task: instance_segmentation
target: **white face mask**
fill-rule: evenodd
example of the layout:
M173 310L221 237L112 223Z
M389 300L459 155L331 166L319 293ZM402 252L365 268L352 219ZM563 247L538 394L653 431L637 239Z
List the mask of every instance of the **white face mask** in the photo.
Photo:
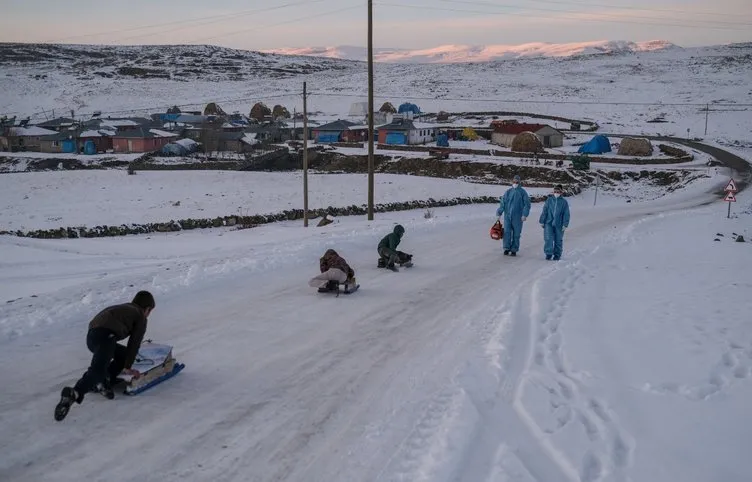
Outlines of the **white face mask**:
M553 195L557 198L559 198L561 195L561 193L554 193Z
M513 183L512 186L513 188L517 188L518 187L518 183Z

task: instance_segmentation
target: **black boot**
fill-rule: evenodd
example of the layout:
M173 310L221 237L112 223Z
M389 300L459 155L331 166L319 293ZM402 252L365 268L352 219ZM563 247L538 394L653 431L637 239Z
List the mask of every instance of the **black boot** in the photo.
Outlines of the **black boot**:
M320 288L319 288L318 292L325 293L339 290L339 284L337 281L333 280L329 280L325 286Z
M110 400L114 399L115 396L113 391L109 382L105 382L96 386L95 391L101 394L106 398Z
M61 397L60 401L55 408L54 417L56 421L62 421L67 415L70 408L74 402L80 403L79 396L76 392L73 387L64 387L61 392Z

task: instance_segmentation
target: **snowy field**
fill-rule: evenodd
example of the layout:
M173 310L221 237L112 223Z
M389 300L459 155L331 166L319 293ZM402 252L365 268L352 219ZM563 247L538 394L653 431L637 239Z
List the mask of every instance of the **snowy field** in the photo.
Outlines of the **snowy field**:
M134 176L121 170L32 172L0 175L0 230L24 230L57 228L63 226L88 226L156 222L193 218L212 218L217 216L271 214L286 210L303 208L303 176L301 172L189 171L140 171ZM506 190L503 186L471 183L447 179L386 174L377 174L374 189L376 203L483 196L500 196ZM367 174L309 174L309 209L367 204ZM550 189L530 188L530 195L549 193Z
M752 199L743 192L728 221L725 206L714 194L728 179L719 175L652 202L630 203L601 194L595 207L591 190L571 199L572 219L561 263L543 261L541 231L536 222L542 206L534 204L518 258L505 258L487 232L494 219L493 206L465 206L437 209L435 218L425 219L420 211L380 214L372 221L350 216L324 228L302 228L301 223L280 223L245 231L212 230L118 238L49 241L0 236L0 282L4 288L0 316L0 377L5 388L0 404L0 479L13 481L142 480L493 481L749 481L752 473L745 456L752 429L745 422L752 393L752 330L749 326L752 244L733 242L732 233L752 236ZM158 299L146 336L175 346L177 358L188 366L179 376L135 398L90 396L58 425L51 416L61 386L74 382L90 360L83 341L88 320L103 305L124 300L140 289L150 289ZM318 270L318 256L333 246L354 266L362 290L349 297L322 297L305 284ZM398 221L408 229L401 248L415 255L416 267L396 274L376 269L376 242Z

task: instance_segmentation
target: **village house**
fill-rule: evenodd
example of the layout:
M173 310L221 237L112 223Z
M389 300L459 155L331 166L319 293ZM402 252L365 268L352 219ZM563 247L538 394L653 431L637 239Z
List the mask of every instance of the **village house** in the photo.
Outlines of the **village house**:
M46 129L55 131L60 132L71 129L75 126L76 122L73 118L60 117L51 120L36 124L36 126Z
M14 126L10 127L4 127L0 133L0 149L6 151L40 151L41 147L41 140L46 136L53 135L57 132L36 126Z
M59 132L51 135L45 136L40 139L40 151L46 153L76 153L78 142L76 133L68 131L70 132Z
M429 143L435 141L436 131L436 126L416 123L409 119L397 118L390 123L379 127L377 127L379 144L395 145L416 145Z
M515 137L523 132L531 132L539 138L543 146L547 148L560 147L563 145L563 133L546 124L535 124L521 123L506 121L495 121L490 124L493 129L491 139L491 143L511 148Z
M293 129L283 122L272 122L274 123L269 123L253 125L248 126L245 130L246 133L255 134L257 140L263 143L277 143L286 141L292 139Z
M136 129L119 131L112 137L114 153L141 153L159 151L167 144L179 136L175 133L154 129L146 129L140 127Z
M345 120L338 120L317 127L313 129L313 138L317 143L360 142L368 141L368 127Z
M62 131L52 135L41 138L40 147L41 152L50 153L83 153L90 154L107 152L113 149L113 143L112 138L115 134L115 131L100 129L92 129L80 128L77 129Z
M226 151L240 153L248 152L259 142L256 138L256 134L241 132L243 131L227 131L219 133L219 134L217 151Z
M144 128L156 128L160 126L151 119L148 118L133 117L129 118L111 118L97 119L101 128L121 131L127 131L136 130Z

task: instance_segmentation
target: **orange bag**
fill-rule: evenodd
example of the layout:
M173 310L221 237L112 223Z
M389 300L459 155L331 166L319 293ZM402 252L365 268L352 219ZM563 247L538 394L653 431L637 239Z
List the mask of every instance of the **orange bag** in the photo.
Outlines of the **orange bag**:
M490 230L490 234L491 238L495 240L499 240L502 239L504 232L503 226L499 220L497 220L497 221L492 227Z

